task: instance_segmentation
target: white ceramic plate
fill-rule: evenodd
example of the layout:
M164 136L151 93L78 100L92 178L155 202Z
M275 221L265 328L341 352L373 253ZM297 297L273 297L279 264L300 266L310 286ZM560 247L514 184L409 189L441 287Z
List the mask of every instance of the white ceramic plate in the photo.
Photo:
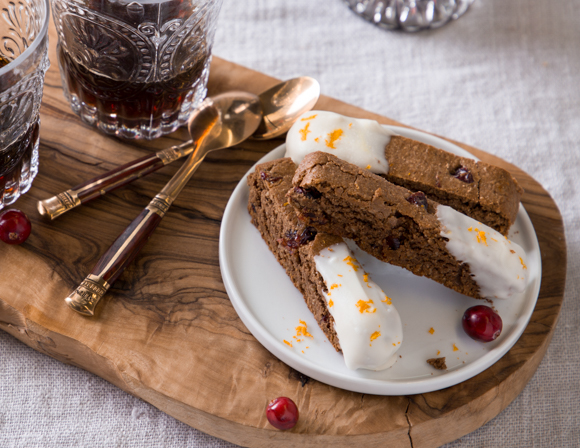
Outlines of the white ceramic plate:
M496 362L513 346L525 329L533 311L539 292L541 276L541 261L539 247L533 226L524 208L520 206L517 219L511 230L509 238L523 247L527 253L530 282L525 292L509 301L495 300L494 305L503 320L503 332L496 341L484 344L473 340L466 335L461 326L461 317L466 309L482 302L450 290L429 279L418 277L405 270L379 261L355 247L357 257L371 277L393 301L402 319L404 332L398 360L393 367L379 372L347 369L341 354L337 353L317 325L305 302L250 221L247 205L249 192L245 176L234 191L227 205L221 226L219 249L221 271L226 289L237 313L250 331L271 353L295 369L321 382L355 392L385 395L419 394L449 387L471 378ZM391 126L396 133L434 146L461 156L473 158L471 154L453 144L425 133ZM313 338L298 343L293 338L300 320L305 321ZM436 370L426 363L426 359L445 356L448 371ZM285 152L284 144L263 157L258 164L283 157ZM283 341L292 341L292 348Z

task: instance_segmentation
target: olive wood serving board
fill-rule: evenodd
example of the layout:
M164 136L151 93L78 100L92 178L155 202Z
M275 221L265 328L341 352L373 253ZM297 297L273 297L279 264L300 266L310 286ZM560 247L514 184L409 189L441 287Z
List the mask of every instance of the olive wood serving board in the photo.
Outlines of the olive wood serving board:
M43 221L36 211L36 202L131 160L187 139L184 128L167 137L150 142L128 142L105 136L84 123L72 113L63 96L55 50L56 36L51 28L51 69L47 72L41 116L40 171L30 191L15 204L31 217L33 232L23 246L0 246L0 328L42 353L88 370L197 429L240 445L252 447L270 447L275 442L288 447L380 447L436 447L469 433L495 417L520 393L538 367L551 339L563 300L566 266L566 248L562 219L554 201L536 181L516 167L475 148L455 142L484 161L504 167L512 172L526 191L522 201L534 225L541 249L543 270L540 295L530 323L519 341L500 361L472 379L441 391L411 396L374 396L345 391L305 378L270 354L248 331L233 309L221 279L218 255L220 221L229 196L245 172L267 152L282 143L282 139L265 142L248 141L237 148L215 152L208 157L171 208L150 241L101 302L94 318L81 317L66 306L63 299L80 283L106 249L176 171L178 163L64 215L53 222ZM210 95L234 88L258 93L275 84L276 79L214 57L209 84ZM264 417L267 401L279 396L290 396L299 406L300 420L295 428L286 432L275 430ZM322 97L316 107L352 116L376 119L385 124L402 124L327 97Z

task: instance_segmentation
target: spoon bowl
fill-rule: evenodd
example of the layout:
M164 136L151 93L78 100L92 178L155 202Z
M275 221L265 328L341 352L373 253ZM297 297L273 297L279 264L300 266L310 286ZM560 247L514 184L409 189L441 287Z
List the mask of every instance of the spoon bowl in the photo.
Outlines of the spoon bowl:
M263 114L263 118L258 128L252 136L252 139L259 140L265 140L277 137L288 131L297 118L305 112L312 109L318 100L320 93L320 85L314 78L303 76L280 83L260 94L259 96Z

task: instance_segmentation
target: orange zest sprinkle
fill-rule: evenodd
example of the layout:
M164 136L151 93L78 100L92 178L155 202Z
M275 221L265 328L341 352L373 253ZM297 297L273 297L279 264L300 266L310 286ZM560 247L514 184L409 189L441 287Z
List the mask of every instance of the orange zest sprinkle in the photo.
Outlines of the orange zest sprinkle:
M361 314L365 312L370 313L375 313L377 309L372 307L373 302L370 298L369 300L365 302L365 301L361 299L356 304L356 305L359 309L359 311Z
M369 274L365 272L363 276L363 280L364 282L368 282L369 276Z
M385 299L381 301L387 304L388 305L392 305L392 299L385 295Z
M358 262L355 258L351 256L347 256L343 261L345 261L347 265L351 266L354 270L356 272L358 271L359 267Z
M317 143L318 143L320 139L320 137L318 137L313 140Z
M307 136L311 131L308 129L310 124L308 121L303 129L300 129L299 132L301 135L301 139L302 141L306 141L307 140Z
M301 119L301 121L305 121L314 119L317 115L316 113L315 115L314 115L307 117Z
M512 249L510 249L510 253L515 254L516 252Z
M285 206L290 205L288 204L290 203L286 202L282 205Z
M437 356L440 355L441 351L440 353L440 350L437 351Z
M524 270L527 270L527 267L524 262L522 258L523 257L519 257Z
M491 240L495 242L497 242L499 241L495 239L490 237Z
M453 351L458 351L459 350L457 346L454 344L453 345Z
M343 133L342 129L336 129L327 135L329 135L329 136L328 140L325 140L326 146L332 149L337 149L334 145L334 143L340 139Z
M291 347L293 347L292 343L285 340L283 340L284 343Z
M332 299L330 299L328 303L328 306L331 307L335 304L334 303Z
M307 331L307 325L304 321L300 320L299 321L301 325L300 325L295 328L297 332L296 336L304 336L312 338L314 337Z
M471 232L473 229L473 227L469 227L467 230Z
M353 122L349 123L349 128L351 128L353 123L351 123Z
M391 344L396 347L396 344L395 343Z
M432 335L433 335L435 331L433 327L432 327L427 331Z
M372 341L376 339L380 336L381 336L381 333L379 331L375 331L370 337L371 342Z
M331 290L340 287L338 286L343 286L338 284L334 283L336 284L332 284L330 288Z
M486 238L485 233L484 231L479 231L476 236L478 244L483 242L487 247L487 242ZM477 232L477 229L476 230Z
M366 169L371 169L371 165L367 165Z
M338 275L337 276L342 277L344 276L340 274L336 274Z

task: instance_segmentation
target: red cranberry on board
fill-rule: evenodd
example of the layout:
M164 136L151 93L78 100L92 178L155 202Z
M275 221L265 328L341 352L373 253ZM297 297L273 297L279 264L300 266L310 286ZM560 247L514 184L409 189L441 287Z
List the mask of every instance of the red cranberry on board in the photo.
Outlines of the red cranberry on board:
M503 325L501 317L490 307L482 305L478 305L470 308L465 311L462 320L462 325L464 330L468 336L475 340L483 342L490 342L496 339L501 333Z
M299 418L299 414L297 406L290 398L284 397L278 397L269 403L266 410L266 416L271 425L281 430L285 430L293 428L296 424Z
M21 244L27 239L31 231L31 223L25 213L16 209L10 209L0 213L0 240L1 240L8 244Z

